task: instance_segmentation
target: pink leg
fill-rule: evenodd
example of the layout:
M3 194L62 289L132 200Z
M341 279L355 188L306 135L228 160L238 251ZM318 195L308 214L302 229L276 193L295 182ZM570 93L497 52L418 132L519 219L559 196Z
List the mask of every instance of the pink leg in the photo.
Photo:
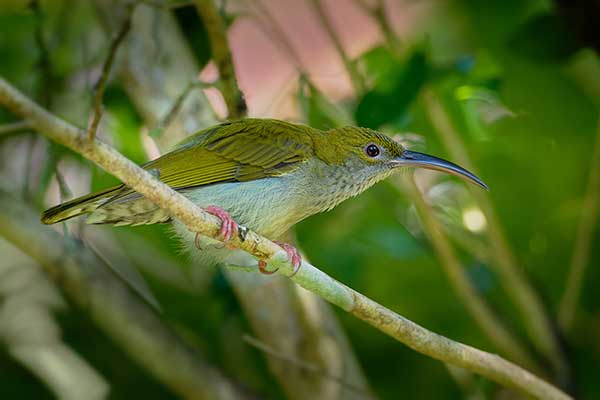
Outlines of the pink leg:
M207 206L204 210L209 213L219 218L222 222L220 230L220 236L223 241L227 241L234 237L238 235L238 225L225 210L217 206Z
M302 262L302 258L297 249L293 246L289 244L283 242L277 241L273 241L285 250L288 256L289 261L291 262L293 267L293 271L290 277L294 276L299 270ZM266 275L270 275L278 271L276 270L270 271L266 269L267 263L265 260L259 260L258 265L260 272Z
M285 250L288 256L289 261L292 263L293 269L292 275L290 277L295 275L299 271L302 262L302 258L298 250L293 246L287 243L277 241L273 241Z

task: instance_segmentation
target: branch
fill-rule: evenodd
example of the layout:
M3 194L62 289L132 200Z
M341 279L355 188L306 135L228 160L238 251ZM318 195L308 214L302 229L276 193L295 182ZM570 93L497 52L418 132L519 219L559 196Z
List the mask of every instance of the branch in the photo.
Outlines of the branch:
M527 279L514 254L502 229L501 224L487 193L482 191L470 190L480 206L486 218L488 228L486 232L489 242L493 244L490 248L502 285L518 309L527 332L536 348L549 360L557 373L561 376L568 374L568 365L556 337L553 333L553 325L541 300ZM424 92L425 100L433 125L453 159L471 171L476 171L448 115L431 88Z
M307 262L303 262L299 272L291 278L294 282L318 295L415 350L442 361L459 366L482 375L494 381L534 397L546 399L570 399L568 395L524 369L497 356L451 340L426 329L382 306L370 299L340 283ZM79 129L41 108L0 77L0 102L15 114L29 121L32 127L41 133L81 154L118 178L127 185L170 213L192 231L214 238L218 238L220 225L217 218L205 212L185 197L156 179L149 173L136 165L109 146L97 140L93 142L82 140ZM260 259L267 259L272 267L279 268L279 273L288 276L293 276L293 269L281 247L252 231L247 231L246 236L233 239L227 244L245 251Z
M220 86L221 92L227 106L229 119L235 119L242 118L247 113L247 106L242 94L238 86L234 68L233 59L229 47L227 36L227 28L223 19L213 0L196 0L196 8L202 19L209 37L211 54L219 72Z
M112 40L107 57L103 65L100 76L94 86L93 108L94 112L87 133L88 140L93 141L103 113L103 98L107 83L118 48L125 38L127 34L131 29L131 21L133 12L138 2L134 3L130 3L125 6L125 17L119 30Z
M92 252L74 240L66 241L51 228L40 225L38 213L0 189L0 234L43 266L55 283L79 306L88 310L93 320L134 359L146 368L160 381L184 398L235 399L250 397L217 370L200 359L199 355L164 325L163 321L136 295L120 280L114 277L109 268Z
M595 143L590 164L586 193L584 199L582 207L576 241L572 257L564 293L560 303L558 316L560 324L564 330L568 330L572 325L581 290L586 267L589 261L591 245L599 211L600 201L600 121L599 118Z

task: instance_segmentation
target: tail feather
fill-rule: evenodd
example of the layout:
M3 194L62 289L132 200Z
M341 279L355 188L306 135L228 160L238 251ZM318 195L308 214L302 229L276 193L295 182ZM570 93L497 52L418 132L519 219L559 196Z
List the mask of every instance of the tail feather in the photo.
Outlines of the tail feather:
M53 224L78 216L91 213L120 191L124 186L120 185L80 197L79 197L46 210L42 213L41 222L45 224Z

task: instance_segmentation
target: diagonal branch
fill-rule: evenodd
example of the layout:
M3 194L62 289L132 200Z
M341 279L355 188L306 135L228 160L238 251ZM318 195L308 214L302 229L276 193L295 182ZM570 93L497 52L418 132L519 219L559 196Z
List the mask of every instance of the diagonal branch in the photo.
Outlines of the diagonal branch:
M468 369L492 380L534 397L546 399L570 399L568 395L524 369L497 356L454 341L430 331L399 315L361 294L338 282L309 263L303 262L299 272L291 279L304 288L318 295L415 350L436 359ZM0 78L0 103L20 117L26 119L34 129L89 159L165 210L184 224L192 231L218 239L220 224L217 218L205 212L185 197L172 189L104 143L97 140L93 142L82 139L81 130L43 109L2 78ZM230 244L258 258L270 260L271 266L279 268L279 274L291 276L293 271L286 254L278 245L252 231L247 231L246 235L231 240Z

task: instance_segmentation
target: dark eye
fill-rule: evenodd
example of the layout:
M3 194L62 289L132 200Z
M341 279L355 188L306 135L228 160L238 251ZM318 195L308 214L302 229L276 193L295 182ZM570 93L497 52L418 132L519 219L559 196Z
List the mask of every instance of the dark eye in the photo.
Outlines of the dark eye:
M366 155L373 158L378 156L380 153L380 149L377 145L373 144L369 144L365 147L365 151Z

